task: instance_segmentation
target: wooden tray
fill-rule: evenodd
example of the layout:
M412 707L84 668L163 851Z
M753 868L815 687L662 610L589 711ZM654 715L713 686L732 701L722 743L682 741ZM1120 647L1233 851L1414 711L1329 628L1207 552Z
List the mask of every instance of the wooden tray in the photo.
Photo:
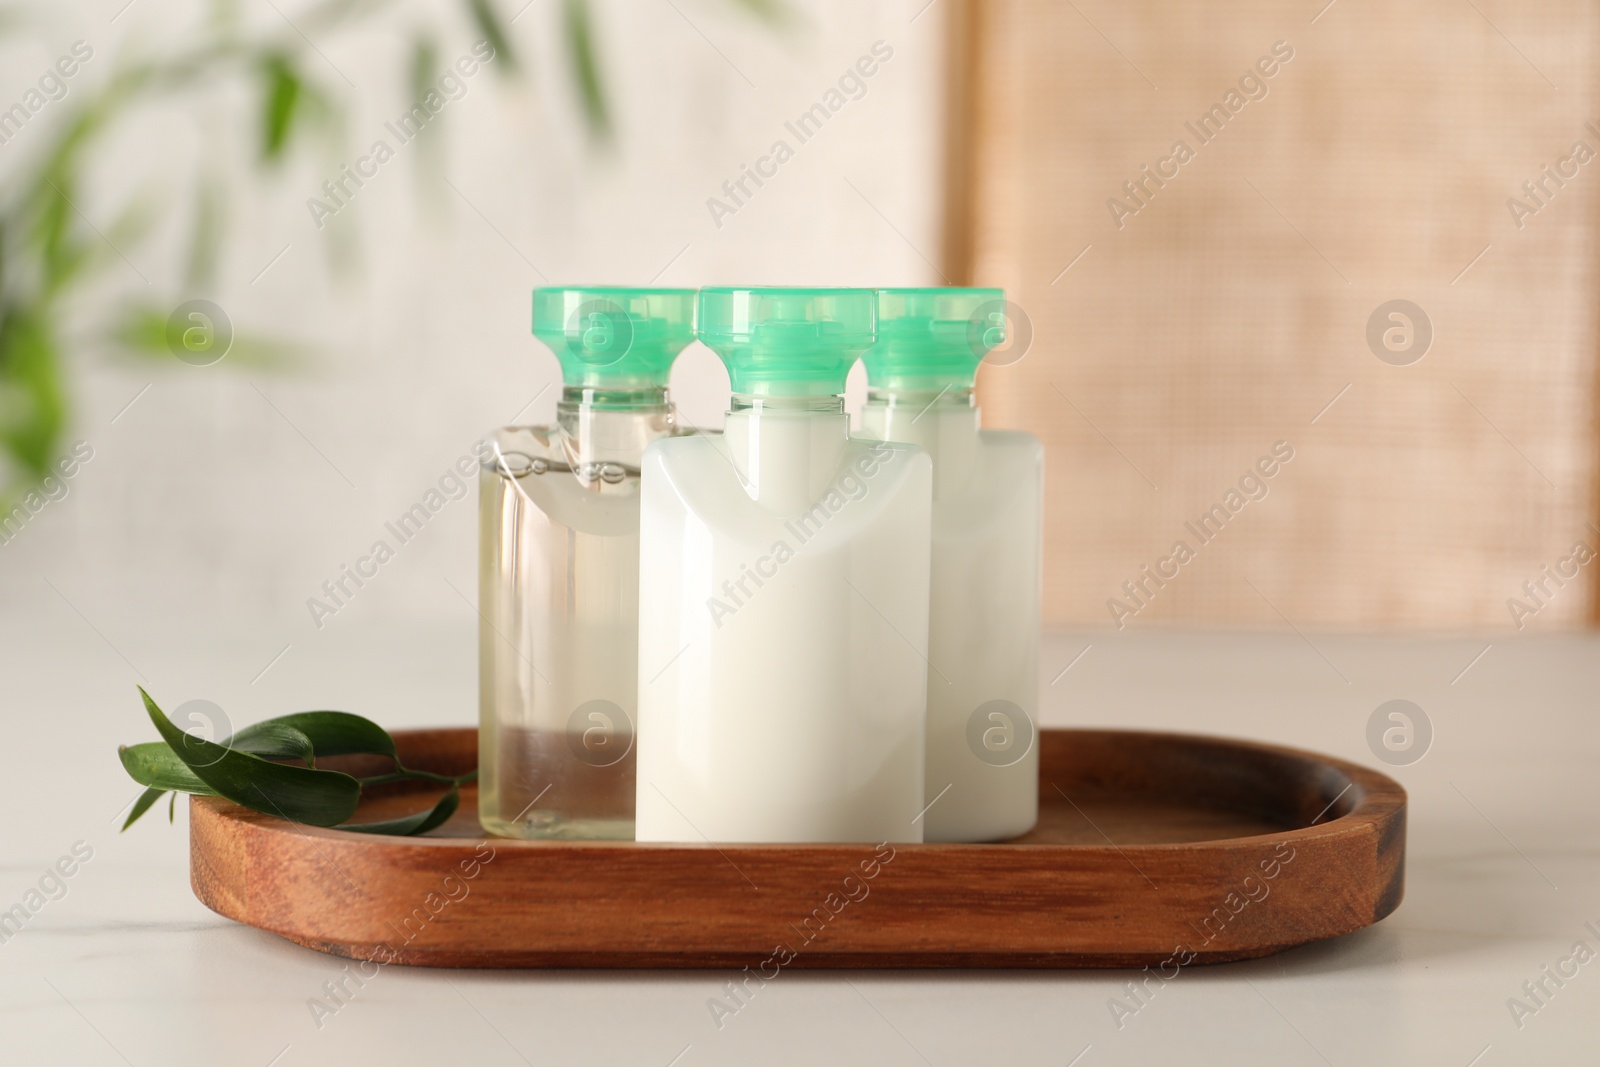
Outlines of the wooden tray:
M441 967L747 967L770 978L784 967L1159 967L1245 959L1358 930L1392 913L1402 898L1406 798L1402 787L1383 774L1343 761L1270 745L1182 735L1100 730L1043 730L1041 748L1041 819L1035 831L1011 842L985 845L700 845L524 841L482 837L471 792L452 821L425 838L387 838L297 826L212 798L191 799L191 876L196 896L216 912L321 951L352 958ZM476 731L446 728L395 734L406 764L455 776L476 760ZM364 803L362 817L393 817L427 802L428 796L389 791ZM376 773L387 763L360 757L325 762L362 774Z

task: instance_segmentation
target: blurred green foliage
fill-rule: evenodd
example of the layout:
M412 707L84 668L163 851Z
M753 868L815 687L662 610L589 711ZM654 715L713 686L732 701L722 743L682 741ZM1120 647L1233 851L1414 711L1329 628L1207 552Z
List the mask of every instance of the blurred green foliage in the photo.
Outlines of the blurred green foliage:
M80 320L72 301L89 279L120 260L139 271L125 255L160 219L150 204L134 199L109 226L100 230L79 210L80 192L100 145L137 106L165 98L191 102L230 98L227 87L245 85L256 102L252 123L258 131L257 168L278 166L314 132L336 135L343 120L338 91L327 91L307 69L326 69L311 40L371 30L373 16L395 6L390 0L325 0L284 19L281 34L248 36L241 28L241 0L214 0L195 37L154 58L125 60L92 89L87 83L51 106L44 124L54 135L35 160L0 177L0 514L6 513L53 468L70 415L71 396L61 323ZM156 293L200 289L213 277L225 236L226 187L218 161L207 159L197 175L173 175L173 188L193 178L191 241L183 279L145 279ZM588 0L564 0L560 20L568 67L589 131L598 140L608 139L612 126ZM180 301L136 303L110 329L106 340L122 351L157 359L171 359L165 337L166 309ZM458 0L457 15L472 33L494 46L499 75L516 79L526 63L495 0ZM440 51L430 29L414 37L405 83L413 91L433 79ZM240 335L231 354L235 363L265 362L281 356L290 347ZM772 26L786 18L779 0L732 0L733 4ZM14 32L22 23L11 9L0 8L0 33Z

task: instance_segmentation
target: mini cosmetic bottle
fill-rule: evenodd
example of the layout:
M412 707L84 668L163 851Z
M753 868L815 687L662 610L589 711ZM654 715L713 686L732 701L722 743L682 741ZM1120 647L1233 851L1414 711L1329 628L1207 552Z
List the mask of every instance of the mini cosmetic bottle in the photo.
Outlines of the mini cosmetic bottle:
M658 440L645 452L640 572L638 840L679 842L916 842L922 835L931 462L919 448L852 440L842 398L847 371L874 339L875 295L868 289L702 289L697 334L727 365L733 394L722 437L686 436Z
M926 841L998 841L1024 834L1035 825L1038 809L1038 638L1040 621L1043 447L1027 433L982 429L972 394L976 372L985 354L1004 339L1003 292L997 289L891 289L878 292L878 342L864 354L869 390L862 417L862 437L914 444L928 453L934 464L926 759Z
M674 434L674 415L666 387L674 357L693 339L693 289L540 288L533 293L533 332L560 360L563 382L555 426L506 427L495 432L480 474L480 821L492 834L528 838L632 838L635 796L640 464L646 445Z

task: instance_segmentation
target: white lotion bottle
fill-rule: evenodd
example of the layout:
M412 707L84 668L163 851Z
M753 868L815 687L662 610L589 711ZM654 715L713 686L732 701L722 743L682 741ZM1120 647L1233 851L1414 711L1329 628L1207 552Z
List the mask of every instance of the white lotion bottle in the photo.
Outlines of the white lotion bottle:
M926 759L925 840L949 842L1000 841L1027 833L1037 821L1039 780L1038 663L1042 562L1043 449L1038 439L1027 433L981 429L972 386L984 354L1004 340L1004 299L999 289L891 289L878 291L878 341L864 356L869 389L860 436L917 445L933 457L934 475Z
M922 840L932 465L920 448L852 440L842 398L848 369L873 340L875 297L870 289L701 289L697 334L728 366L733 394L724 434L659 440L644 452L641 514L637 840L670 842L914 842Z

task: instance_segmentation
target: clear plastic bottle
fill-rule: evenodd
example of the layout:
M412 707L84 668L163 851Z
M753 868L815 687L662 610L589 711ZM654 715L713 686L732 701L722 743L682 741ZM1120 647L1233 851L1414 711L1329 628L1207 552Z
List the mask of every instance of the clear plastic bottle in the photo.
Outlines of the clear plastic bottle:
M694 290L550 288L533 291L533 331L560 359L564 384L555 426L502 428L480 470L480 822L494 834L528 838L632 838L635 793L640 464L646 445L676 432L666 384L672 361L693 338Z
M723 437L659 440L645 452L640 577L638 840L695 842L919 841L922 834L931 463L919 449L852 440L842 398L847 371L873 339L874 296L870 290L704 289L699 304L699 336L728 366L733 396Z
M1041 600L1043 449L1037 438L1022 432L982 430L971 390L982 356L1004 339L1003 291L996 289L891 289L878 292L878 341L863 357L870 385L859 436L914 444L928 451L934 463L928 700L925 839L931 841L996 841L1026 833L1036 823L1038 808L1038 640Z

